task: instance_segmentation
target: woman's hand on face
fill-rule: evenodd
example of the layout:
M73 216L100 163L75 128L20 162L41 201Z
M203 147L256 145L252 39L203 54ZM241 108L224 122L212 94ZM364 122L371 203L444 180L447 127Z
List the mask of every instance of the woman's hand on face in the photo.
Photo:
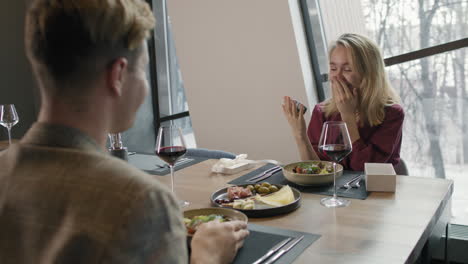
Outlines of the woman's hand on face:
M356 87L352 87L344 78L334 77L332 79L332 96L343 119L350 116L354 117L356 111L358 106L358 90Z
M297 111L297 108L295 102L289 96L285 96L283 104L282 103L283 112L292 130L295 137L299 137L304 134L306 134L306 125L304 117L304 110L305 110L303 105L300 106L300 111Z

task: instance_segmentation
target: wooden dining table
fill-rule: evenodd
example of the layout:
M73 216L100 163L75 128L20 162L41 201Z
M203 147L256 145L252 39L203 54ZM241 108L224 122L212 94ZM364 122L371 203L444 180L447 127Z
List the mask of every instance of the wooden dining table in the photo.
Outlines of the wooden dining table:
M3 150L7 149L9 145L9 141L7 140L0 140L0 151ZM16 139L12 139L12 144L16 143L19 141Z
M296 259L294 263L403 263L413 263L419 258L424 263L428 263L433 252L439 248L444 249L446 244L445 233L450 216L451 198L453 190L453 182L449 180L408 176L397 176L396 193L373 192L364 200L351 199L351 203L348 207L340 208L326 208L320 204L320 199L326 196L307 193L302 193L301 207L294 211L287 214L264 218L249 218L249 223L322 235L319 239L309 247ZM228 186L228 182L249 172L261 166L232 175L225 175L211 172L212 167L218 160L208 160L177 171L175 175L175 188L176 194L179 198L189 201L191 205L184 210L199 208L211 207L210 196L215 191ZM160 182L170 185L170 176L155 176Z
M8 148L9 142L7 141L2 140L1 142L0 140L0 151L5 149Z

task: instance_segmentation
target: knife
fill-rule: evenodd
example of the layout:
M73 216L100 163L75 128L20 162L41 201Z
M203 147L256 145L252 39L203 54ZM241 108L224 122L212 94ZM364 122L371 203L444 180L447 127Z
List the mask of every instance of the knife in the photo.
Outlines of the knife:
M286 247L281 249L266 262L264 263L266 264L270 264L274 262L280 257L284 254L288 252L291 249L304 238L304 235L300 237L295 239L289 243Z
M272 248L264 255L253 263L254 264L258 264L264 261L277 251L292 239L290 238L288 238L283 240L277 244Z

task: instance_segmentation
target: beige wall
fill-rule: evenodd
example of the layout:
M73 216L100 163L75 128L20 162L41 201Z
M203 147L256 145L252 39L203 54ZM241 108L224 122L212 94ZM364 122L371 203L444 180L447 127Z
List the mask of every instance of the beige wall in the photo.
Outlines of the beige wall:
M299 38L300 45L297 45L295 34L302 35L301 23L295 23L297 27L295 32L288 1L278 0L238 0L234 1L222 0L206 0L190 1L168 0L168 11L173 29L177 52L198 147L220 149L240 153L247 153L251 159L275 159L286 162L298 160L299 156L288 125L281 111L282 96L289 95L298 99L311 107L310 103L315 104L316 99L311 78L302 74L310 75L310 67L306 57L304 38ZM290 1L294 12L295 1ZM309 68L302 70L301 65ZM309 123L310 115L305 118ZM299 54L304 58L301 62Z

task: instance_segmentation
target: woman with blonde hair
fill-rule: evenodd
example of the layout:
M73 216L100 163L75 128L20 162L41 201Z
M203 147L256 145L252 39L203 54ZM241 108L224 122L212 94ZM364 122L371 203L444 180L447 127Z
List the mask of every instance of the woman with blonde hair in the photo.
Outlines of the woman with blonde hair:
M404 114L403 108L399 104L399 97L391 86L386 75L382 56L377 45L366 37L356 34L343 34L331 46L329 50L329 66L332 97L314 107L311 119L307 131L304 116L304 106L300 107L300 111L296 110L295 102L289 97L284 97L283 111L292 129L302 160L327 160L327 157L318 152L318 144L323 123L327 121L344 121L348 128L354 151L341 162L345 169L360 171L364 170L364 163L368 162L391 163L395 166L400 162L400 152Z

